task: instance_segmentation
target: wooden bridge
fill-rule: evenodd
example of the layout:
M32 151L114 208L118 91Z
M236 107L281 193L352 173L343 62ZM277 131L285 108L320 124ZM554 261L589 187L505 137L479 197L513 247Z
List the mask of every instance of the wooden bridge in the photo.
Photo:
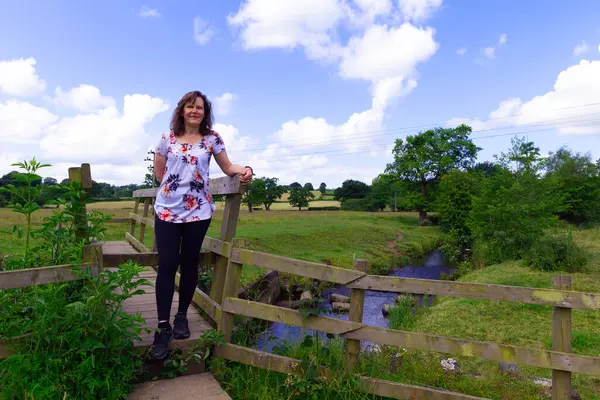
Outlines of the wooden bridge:
M213 194L226 195L226 201L219 239L205 237L200 263L212 265L213 277L210 294L196 289L189 315L193 337L186 341L173 341L171 346L190 346L204 331L216 327L224 335L226 343L215 348L216 357L286 374L303 375L305 366L302 361L231 344L234 314L326 332L344 338L347 372L353 373L360 356L360 342L365 341L431 352L501 361L552 369L552 400L571 400L571 373L582 373L600 376L600 358L571 353L571 309L600 310L600 294L570 291L570 276L554 276L554 289L546 289L369 275L367 261L355 260L355 269L346 269L323 264L303 261L245 249L241 240L234 239L243 189L236 177L211 180L210 184ZM367 326L362 323L365 290L401 292L547 305L553 307L552 350L546 350ZM280 272L343 285L351 289L350 312L348 321L322 316L303 317L299 311L238 298L242 265L252 265ZM148 267L141 275L150 280L154 279L157 256L154 242L149 248L145 244L145 228L154 224L151 211L156 189L135 191L135 210L130 215L130 229L123 242L92 243L84 249L84 261L97 273L104 268L117 268L121 263L131 260ZM364 392L388 398L401 399L463 400L480 398L459 393L356 375ZM0 290L18 287L78 279L71 266L54 266L33 270L21 270L0 273ZM152 329L157 325L153 288L148 286L146 294L133 297L124 307L129 313L140 312ZM144 392L141 398L151 398L152 389L147 384L138 388L132 398ZM152 337L145 337L137 346L150 346ZM0 356L9 354L9 347L0 345ZM322 375L337 373L318 366ZM217 390L218 399L229 397ZM196 399L209 398L196 393ZM176 378L194 381L194 377ZM199 309L208 319L202 319Z

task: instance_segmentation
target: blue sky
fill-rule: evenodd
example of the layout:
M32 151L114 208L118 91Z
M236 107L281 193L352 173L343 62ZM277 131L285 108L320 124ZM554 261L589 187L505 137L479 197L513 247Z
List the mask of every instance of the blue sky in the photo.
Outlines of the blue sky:
M144 154L167 128L173 107L184 92L199 89L216 101L216 129L223 134L232 162L252 165L258 175L277 176L284 183L312 181L316 185L323 181L333 188L349 177L369 182L390 162L393 140L432 126L467 122L473 125L475 142L484 149L479 156L483 161L510 146L511 133L524 132L546 152L565 145L599 158L600 104L600 2L591 1L343 0L304 0L302 10L293 8L299 1L280 0L208 1L164 1L46 2L0 2L0 87L0 175L12 170L9 163L34 156L54 165L46 174L64 178L69 166L91 161L95 179L120 184L141 182L145 171ZM507 135L493 138L475 138L493 135Z

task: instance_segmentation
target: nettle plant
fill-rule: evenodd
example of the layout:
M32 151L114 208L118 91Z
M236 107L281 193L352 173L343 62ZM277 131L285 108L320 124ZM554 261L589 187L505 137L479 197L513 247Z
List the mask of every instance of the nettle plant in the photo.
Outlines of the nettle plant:
M95 210L86 214L85 204L87 193L78 182L71 182L66 185L60 185L60 191L61 195L56 198L45 201L45 205L54 205L58 208L53 211L52 215L44 217L41 228L33 229L32 217L41 207L40 202L44 194L45 186L40 184L42 177L37 173L41 169L52 165L42 164L34 158L32 160L11 164L25 171L15 174L15 184L10 184L5 188L0 188L2 192L8 193L10 197L9 204L13 211L23 215L25 222L25 226L14 225L12 231L18 238L24 240L23 255L9 255L4 257L0 265L0 269L9 270L81 262L82 247L89 242L88 238L96 238L101 240L106 229L103 224L112 217ZM75 234L78 230L84 234L79 237ZM34 239L39 245L32 245Z
M143 360L133 342L139 340L145 321L141 314L130 315L123 311L123 302L134 295L145 293L139 286L152 284L146 280L138 278L142 268L132 263L125 263L115 271L103 271L98 277L79 268L81 280L0 291L0 338L6 339L15 354L0 361L0 398L43 399L124 399L143 370ZM59 206L51 215L44 218L41 227L34 229L32 215L41 208L39 200L44 190L38 170L48 166L33 160L15 165L26 171L16 175L16 182L3 191L10 193L10 203L13 211L24 215L24 225L13 227L12 232L24 241L22 254L6 256L1 262L0 270L10 270L60 264L79 264L82 260L82 247L89 243L89 238L101 239L105 231L104 222L111 217L98 212L85 213L86 192L75 182L63 186L62 195L55 200L47 202Z

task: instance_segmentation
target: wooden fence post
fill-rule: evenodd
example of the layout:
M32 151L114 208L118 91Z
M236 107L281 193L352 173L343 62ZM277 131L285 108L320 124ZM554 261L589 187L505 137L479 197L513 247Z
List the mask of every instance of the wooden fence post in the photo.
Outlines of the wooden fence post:
M85 163L78 167L73 167L69 168L68 173L70 182L76 182L80 184L82 189L88 194L92 186L92 182L90 164ZM76 228L77 226L76 237L89 239L87 236L86 229L88 225L86 204L87 196L83 198L82 211L80 215L75 216Z
M225 280L223 288L223 296L220 304L224 304L225 299L229 297L237 297L237 295L241 280L241 274L243 265L231 261L231 256L235 248L236 249L243 248L243 242L239 239L233 239L229 254ZM222 314L221 319L218 324L218 331L224 335L224 341L231 342L234 318L234 314L223 311Z
M144 200L143 217L147 218L149 214L150 202L150 197L146 197ZM146 224L143 221L140 225L139 240L141 244L145 245L144 242Z
M220 240L230 243L235 235L240 208L242 195L240 194L235 194L231 195L227 195L221 227ZM214 269L213 270L212 282L210 292L210 298L222 306L223 293L226 275L228 268L228 261L227 257L217 255Z
M362 323L364 304L365 290L361 289L352 289L351 291L349 317L348 320L354 322ZM347 365L349 370L353 370L358 363L361 343L360 340L348 339L345 344L345 352ZM354 264L355 268L360 271L366 273L368 268L368 262L365 260L354 259Z
M135 238L135 232L136 222L138 222L134 219L131 219L130 223L130 227L129 231L130 235L134 236ZM137 215L139 210L140 200L140 198L135 198L135 202L134 209L133 213Z
M552 350L568 353L571 352L572 324L572 310L569 308L557 307L553 307L552 342ZM571 400L571 372L559 370L552 370L552 400ZM571 290L571 276L565 275L557 275L552 277L553 285L554 289L567 290Z
M99 275L103 269L103 254L102 243L97 241L93 241L93 242L83 247L83 258L84 262L92 262L96 263Z

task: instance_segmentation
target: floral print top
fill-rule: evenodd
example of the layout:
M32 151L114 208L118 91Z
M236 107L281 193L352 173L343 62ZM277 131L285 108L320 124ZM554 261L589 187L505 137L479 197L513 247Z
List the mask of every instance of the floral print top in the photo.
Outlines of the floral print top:
M215 207L209 188L209 165L213 154L219 154L224 148L223 140L217 133L213 131L194 144L180 144L172 130L168 135L164 133L154 151L167 158L164 174L155 201L154 208L156 216L165 222L183 223L210 219Z

